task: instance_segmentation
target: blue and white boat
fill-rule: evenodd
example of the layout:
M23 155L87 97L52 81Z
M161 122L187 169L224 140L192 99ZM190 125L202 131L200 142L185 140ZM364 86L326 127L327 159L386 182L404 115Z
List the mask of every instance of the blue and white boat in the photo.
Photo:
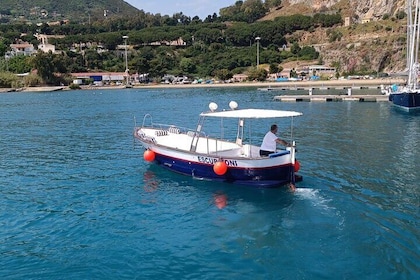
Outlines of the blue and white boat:
M208 104L210 111L201 113L196 129L188 129L173 125L153 123L151 115L145 114L142 126L134 126L134 136L142 145L146 149L143 156L146 161L153 162L169 170L203 180L219 181L241 185L248 185L258 187L278 187L288 184L293 187L295 182L301 180L301 176L295 173L300 169L300 164L296 159L296 146L293 137L293 119L303 114L299 112L263 109L237 109L237 102L231 101L229 105L231 109L217 111L217 104L213 103ZM279 149L274 153L264 157L259 154L259 144L252 144L252 119L266 119L289 120L291 129L289 143L293 143L290 147ZM221 136L228 134L223 132L226 122L232 121L237 128L232 139L228 140L206 134L203 129L206 122L215 123L210 120L217 119L221 130L216 133Z
M403 87L389 94L389 100L397 107L406 111L415 111L420 110L420 89L418 84L419 66L420 66L418 61L420 29L419 22L419 6L420 0L407 0L407 57L408 77L406 86Z

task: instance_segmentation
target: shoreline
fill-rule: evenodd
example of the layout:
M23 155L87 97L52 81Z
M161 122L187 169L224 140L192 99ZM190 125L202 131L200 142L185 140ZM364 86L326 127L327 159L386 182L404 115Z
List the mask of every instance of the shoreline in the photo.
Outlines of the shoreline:
M275 88L294 88L292 89L301 88L330 88L334 87L349 88L354 88L375 87L379 89L383 86L388 86L394 84L400 84L405 82L405 79L389 78L383 79L338 80L318 81L298 81L276 82L249 82L227 83L197 84L146 84L134 85L131 89L151 89L190 88L202 88L235 87ZM72 90L67 86L42 86L40 87L32 87L15 89L9 88L0 88L0 93L21 92L47 92L67 90ZM125 89L125 86L82 86L81 89L86 90L96 90L119 89Z
M137 85L132 88L189 88L196 87L194 88L219 87L257 87L266 88L270 87L277 88L297 88L295 87L304 88L317 88L340 87L345 87L349 88L354 87L377 87L386 86L394 84L400 84L406 81L402 79L383 79L359 80L353 79L355 80L339 80L317 81L298 81L276 82L250 82L228 83L199 84L157 84Z

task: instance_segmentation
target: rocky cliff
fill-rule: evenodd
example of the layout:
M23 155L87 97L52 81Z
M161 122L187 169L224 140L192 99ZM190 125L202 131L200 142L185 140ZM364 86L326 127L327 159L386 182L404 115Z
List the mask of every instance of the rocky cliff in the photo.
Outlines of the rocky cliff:
M273 18L277 16L291 14L310 14L322 12L339 12L343 18L349 17L348 25L339 26L332 28L325 29L320 28L310 32L298 32L289 36L289 41L298 41L300 45L312 45L320 52L321 58L317 63L338 67L340 73L353 71L377 72L400 72L406 68L406 50L405 46L406 30L406 18L398 19L397 15L406 10L406 0L367 0L363 1L349 0L284 0L281 6L271 12L265 19Z
M351 16L354 20L373 19L381 19L384 15L388 15L392 16L399 12L405 10L405 0L366 0L362 1L352 0L286 0L282 2L280 9L276 9L277 14L294 13L300 10L308 13L328 11L339 11L345 16Z

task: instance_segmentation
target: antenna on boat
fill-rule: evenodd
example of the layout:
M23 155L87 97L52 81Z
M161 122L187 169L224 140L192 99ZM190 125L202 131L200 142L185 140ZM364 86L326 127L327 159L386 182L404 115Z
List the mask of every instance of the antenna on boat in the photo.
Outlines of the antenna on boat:
M134 125L134 132L132 133L136 133L137 125L136 121L136 117L137 116L133 115ZM133 147L134 151L136 147L136 140L134 134L133 135Z

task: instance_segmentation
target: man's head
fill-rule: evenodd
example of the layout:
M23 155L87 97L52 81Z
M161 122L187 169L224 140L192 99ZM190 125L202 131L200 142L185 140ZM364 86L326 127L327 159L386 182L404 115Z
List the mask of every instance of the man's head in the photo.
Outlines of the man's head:
M270 128L271 132L276 133L278 129L277 125L276 124L272 124L274 125L271 125L271 130Z

